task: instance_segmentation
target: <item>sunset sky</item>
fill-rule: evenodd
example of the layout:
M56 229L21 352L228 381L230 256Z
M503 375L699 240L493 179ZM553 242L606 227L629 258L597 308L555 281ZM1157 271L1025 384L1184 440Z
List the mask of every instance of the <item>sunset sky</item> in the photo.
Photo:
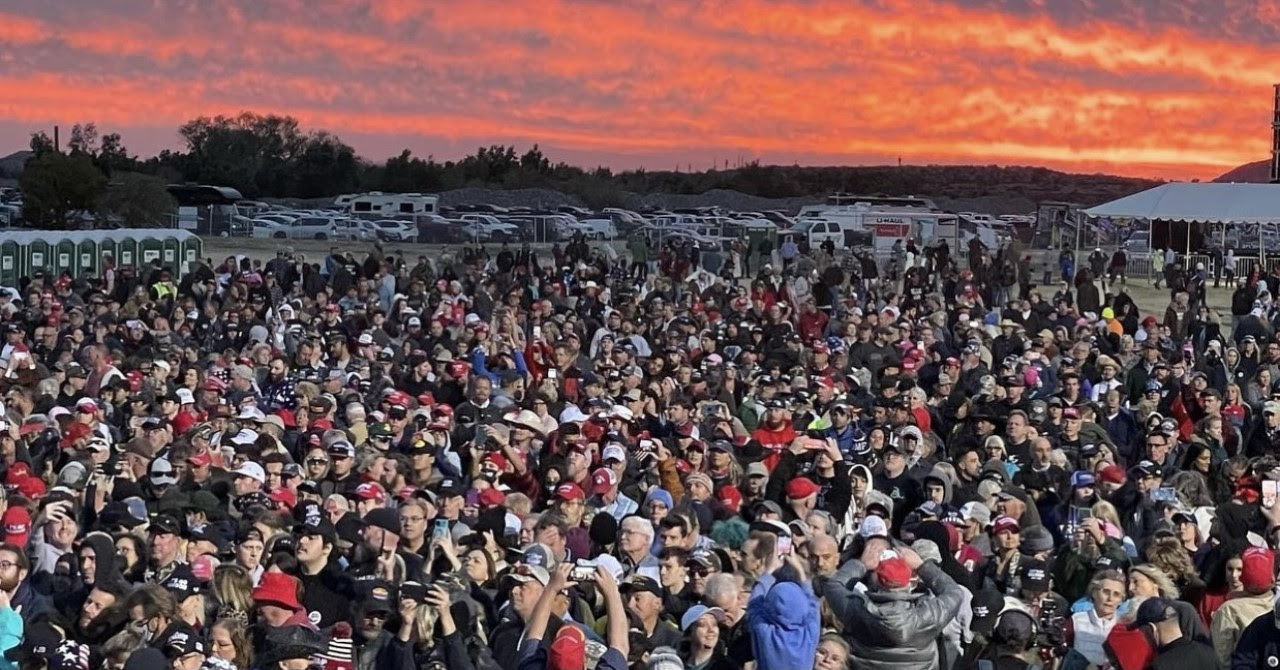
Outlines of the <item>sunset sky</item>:
M190 117L251 111L293 114L308 127L334 131L366 157L380 160L405 148L442 159L461 157L483 144L540 144L555 161L628 168L667 169L749 159L788 164L973 163L1024 164L1162 178L1210 178L1234 166L1269 156L1272 87L1280 78L1280 0L709 0L557 0L434 2L403 0L0 0L0 156L25 147L31 131L87 121L122 134L130 151L145 155L180 146L175 128Z

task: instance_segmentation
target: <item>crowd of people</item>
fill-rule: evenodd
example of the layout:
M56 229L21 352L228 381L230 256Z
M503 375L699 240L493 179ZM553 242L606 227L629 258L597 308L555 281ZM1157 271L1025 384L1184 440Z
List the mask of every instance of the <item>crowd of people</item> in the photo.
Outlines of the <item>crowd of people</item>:
M866 670L1276 668L1280 654L1275 555L1280 525L1280 341L1222 330L1206 334L1140 314L1123 283L1036 287L1017 247L994 256L953 257L945 246L894 250L902 274L883 272L871 254L740 245L708 271L696 247L652 249L634 239L624 251L579 240L544 255L527 247L473 248L413 259L377 246L356 255L339 248L316 263L283 248L266 262L235 257L186 269L107 266L101 276L34 275L0 294L3 417L0 421L0 668L177 670L647 669ZM1172 300L1190 313L1201 307L1180 291Z

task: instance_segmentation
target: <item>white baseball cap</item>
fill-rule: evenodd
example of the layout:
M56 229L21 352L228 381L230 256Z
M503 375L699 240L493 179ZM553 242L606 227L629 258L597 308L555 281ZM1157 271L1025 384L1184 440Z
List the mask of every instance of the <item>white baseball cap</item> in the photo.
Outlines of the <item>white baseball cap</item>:
M234 475L239 476L248 477L256 480L261 483L266 483L266 475L265 471L261 465L255 462L245 462L240 467L233 471Z

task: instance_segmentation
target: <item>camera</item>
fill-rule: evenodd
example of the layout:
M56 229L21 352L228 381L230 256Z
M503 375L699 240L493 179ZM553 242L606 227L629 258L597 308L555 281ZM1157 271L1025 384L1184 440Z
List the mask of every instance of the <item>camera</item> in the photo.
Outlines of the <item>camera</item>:
M1041 605L1036 638L1034 642L1042 659L1049 660L1066 656L1070 649L1066 642L1064 635L1066 627L1066 613L1059 611L1057 602L1051 599L1045 599Z
M596 577L596 564L589 562L583 561L578 563L571 569L569 577L570 581L581 583L586 582L594 582Z

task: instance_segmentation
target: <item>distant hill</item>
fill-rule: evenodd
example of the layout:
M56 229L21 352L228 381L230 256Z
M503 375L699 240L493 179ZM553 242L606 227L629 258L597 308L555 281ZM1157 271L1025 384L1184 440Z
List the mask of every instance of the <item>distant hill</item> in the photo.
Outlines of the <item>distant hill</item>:
M26 159L33 153L30 151L24 150L15 152L0 159L0 178L16 178L20 176L24 167Z
M1217 182L1250 183L1270 183L1270 161L1264 160L1245 164L1235 168L1213 180Z

